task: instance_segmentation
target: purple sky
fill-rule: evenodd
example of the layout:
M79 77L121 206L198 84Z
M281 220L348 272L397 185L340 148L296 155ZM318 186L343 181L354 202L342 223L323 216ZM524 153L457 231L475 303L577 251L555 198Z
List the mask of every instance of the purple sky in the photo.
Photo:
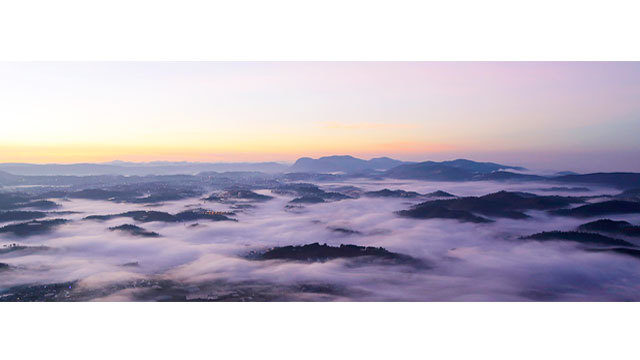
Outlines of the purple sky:
M64 162L126 160L138 161L159 160L226 161L266 160L291 161L298 157L346 154L367 157L386 155L409 160L448 159L455 157L509 162L535 168L586 171L640 171L640 140L640 62L447 62L231 62L132 63L106 62L100 63L0 63L0 114L4 123L0 138L0 162Z

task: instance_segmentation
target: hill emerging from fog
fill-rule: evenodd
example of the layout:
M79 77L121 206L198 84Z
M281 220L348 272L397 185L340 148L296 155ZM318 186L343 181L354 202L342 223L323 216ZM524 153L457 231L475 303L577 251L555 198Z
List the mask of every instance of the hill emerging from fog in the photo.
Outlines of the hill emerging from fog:
M364 160L346 155L298 161L296 166L280 165L278 172L250 171L204 171L184 174L122 175L16 175L0 170L0 301L470 301L640 301L640 237L638 215L640 211L640 173L569 174L550 172L539 175L516 166L467 160L407 162L386 158ZM130 164L117 162L95 166L167 168L182 172L201 164L179 163Z

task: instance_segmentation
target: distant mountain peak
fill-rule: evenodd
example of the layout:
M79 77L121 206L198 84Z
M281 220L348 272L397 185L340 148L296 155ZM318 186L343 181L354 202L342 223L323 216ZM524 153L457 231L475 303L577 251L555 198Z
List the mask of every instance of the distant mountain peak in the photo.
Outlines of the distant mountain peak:
M524 170L524 168L519 167L488 162L477 162L466 159L457 159L455 160L438 162L430 161L401 165L390 169L384 173L385 175L392 178L446 181L490 180L523 179L532 175L525 175L501 171L505 169Z
M332 155L330 156L325 156L318 159L344 160L362 160L349 155Z
M360 159L350 155L332 155L325 156L315 159L308 157L304 157L300 158L291 166L290 170L294 172L311 172L322 173L341 172L350 173L368 170L379 170L383 171L399 165L406 164L406 162L385 157L374 158L369 160Z

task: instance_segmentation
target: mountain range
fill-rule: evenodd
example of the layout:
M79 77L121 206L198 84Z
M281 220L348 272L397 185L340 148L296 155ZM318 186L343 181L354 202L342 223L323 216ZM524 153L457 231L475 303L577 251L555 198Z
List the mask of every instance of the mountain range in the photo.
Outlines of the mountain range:
M384 173L385 177L404 179L425 179L441 181L449 181L472 180L476 177L483 176L497 172L501 170L516 170L520 171L525 169L520 167L504 165L487 162L476 162L464 159L440 162L428 161L418 163L404 164L390 169ZM509 177L513 176L516 177L521 174L508 173Z
M363 172L382 172L397 169L386 174L396 177L418 177L422 174L443 171L450 171L455 178L455 173L478 173L485 174L501 170L525 170L520 167L484 162L479 162L463 159L439 162L430 161L420 162L413 162L403 161L386 157L380 157L366 160L347 155L334 155L322 157L316 159L307 157L300 158L292 165L276 162L245 162L231 163L179 162L131 162L115 161L104 163L46 164L14 163L0 163L0 171L15 175L31 176L72 175L79 176L102 175L122 175L129 176L190 174L192 175L205 172L245 172L252 171L266 173L336 173L353 174Z
M410 162L384 157L366 160L347 155L334 155L315 159L306 157L301 158L291 165L276 162L242 163L155 162L145 163L131 163L118 161L95 164L90 163L72 164L41 164L7 163L0 164L0 185L34 185L55 183L61 185L105 181L104 177L112 177L109 181L126 182L137 181L133 177L161 177L165 176L182 177L184 181L193 180L194 176L203 178L220 177L230 178L247 177L272 180L279 178L288 181L331 181L349 177L362 177L374 179L402 179L436 181L551 181L557 183L604 185L611 186L621 189L631 189L640 188L640 173L615 173L569 174L545 176L523 173L526 169L522 167L488 162L480 162L464 159L438 162L434 161Z
M0 163L0 170L15 175L38 176L63 175L85 176L96 175L122 175L129 176L193 174L204 172L256 171L267 173L279 173L287 171L289 165L276 162L254 162L220 163L180 162L150 162L146 163L114 161L106 163L48 164L10 163Z

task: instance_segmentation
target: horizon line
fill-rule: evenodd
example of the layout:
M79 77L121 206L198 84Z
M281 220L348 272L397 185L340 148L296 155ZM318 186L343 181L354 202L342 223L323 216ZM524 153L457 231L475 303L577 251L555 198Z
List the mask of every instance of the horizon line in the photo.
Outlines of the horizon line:
M139 161L130 161L117 159L105 161L64 162L0 162L0 165L81 165L85 164L98 165L118 165L118 163L129 164L175 163L206 164L267 164L272 163L284 165L292 165L297 161L301 159L308 159L317 160L329 157L350 157L355 159L367 161L384 158L394 160L410 163L419 163L432 161L437 162L464 160L482 163L487 162L495 162L490 160L474 160L464 157L453 157L448 160L409 160L388 156L377 156L369 158L363 158L347 154L333 154L315 157L309 156L301 156L294 160L281 160L249 161L214 161L182 160L161 160ZM518 166L523 167L522 165L507 165L510 166Z

